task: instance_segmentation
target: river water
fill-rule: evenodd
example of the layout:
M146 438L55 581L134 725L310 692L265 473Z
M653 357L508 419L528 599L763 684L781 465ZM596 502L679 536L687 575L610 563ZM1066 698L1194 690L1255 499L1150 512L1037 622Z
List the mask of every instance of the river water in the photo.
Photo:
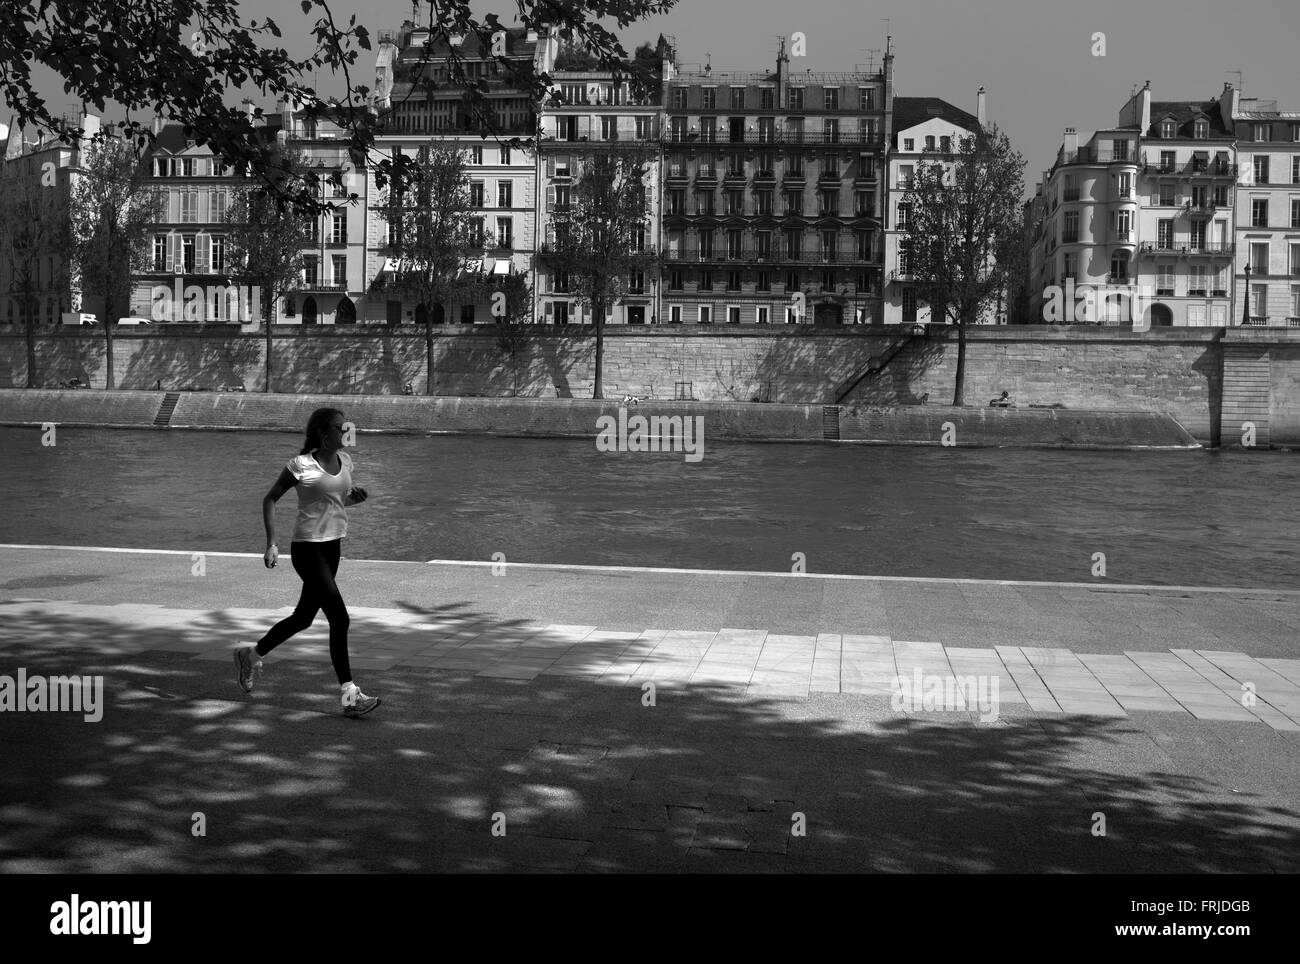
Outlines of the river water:
M681 453L600 453L593 441L361 435L352 451L357 483L369 488L370 501L351 511L345 554L354 558L490 560L495 552L514 562L790 571L799 552L808 572L1030 580L1092 581L1095 553L1104 553L1107 582L1300 588L1300 526L1297 522L1297 455L1285 453L1198 452L1128 453L710 442L700 463L686 462ZM1 542L262 552L260 499L301 443L298 434L59 429L55 446L45 447L36 428L0 428ZM280 502L277 525L285 551L297 498L291 493Z

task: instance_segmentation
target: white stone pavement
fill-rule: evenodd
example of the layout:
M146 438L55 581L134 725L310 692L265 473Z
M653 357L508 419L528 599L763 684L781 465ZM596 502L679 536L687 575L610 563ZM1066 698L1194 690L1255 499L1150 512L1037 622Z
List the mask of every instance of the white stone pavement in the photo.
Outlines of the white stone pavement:
M1023 715L1071 714L1120 717L1139 710L1188 714L1198 719L1265 723L1276 731L1300 731L1300 659L1255 658L1243 653L1182 649L1102 655L1021 646L949 647L938 642L895 640L886 635L858 634L776 635L761 629L704 630L648 628L641 632L613 632L589 625L495 625L478 620L436 619L403 610L351 607L351 662L356 669L393 672L405 667L522 681L559 676L623 685L680 686L694 684L732 686L752 696L798 698L821 692L891 697L898 693L896 680L923 682L916 709L926 694L946 694L939 705L924 703L924 708L977 711L974 683L995 684L1001 705L1021 705ZM44 600L0 601L0 647L5 661L50 649L114 656L153 651L185 653L196 659L229 661L229 650L240 642L252 642L292 608L195 610L131 603L104 605ZM328 627L322 615L312 629L282 644L269 659L328 661Z

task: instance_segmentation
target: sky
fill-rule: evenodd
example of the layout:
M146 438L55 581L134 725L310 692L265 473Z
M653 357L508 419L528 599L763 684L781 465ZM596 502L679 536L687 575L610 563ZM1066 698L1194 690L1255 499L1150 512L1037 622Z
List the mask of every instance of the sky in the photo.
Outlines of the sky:
M627 50L662 33L676 39L679 62L694 64L710 60L715 69L763 70L774 65L779 36L805 34L808 57L792 60L792 70L849 71L882 55L887 35L892 36L897 96L938 96L974 114L978 86L988 89L988 118L1006 131L1027 162L1025 177L1028 193L1054 160L1065 127L1077 127L1082 141L1097 128L1111 126L1133 90L1151 81L1154 100L1204 100L1217 95L1242 72L1247 95L1278 101L1280 109L1300 110L1300 61L1295 52L1300 33L1300 0L915 0L891 3L866 3L856 0L680 0L673 10L619 32ZM245 17L273 16L285 34L282 42L294 53L305 53L312 17L304 16L298 0L244 0ZM373 32L397 26L410 15L411 0L330 0L336 18L354 15ZM472 0L474 13L496 12L507 24L517 9L513 0ZM54 107L71 109L58 83L51 78L42 87ZM321 76L318 88L326 95L342 92L342 81ZM373 53L363 53L362 82L373 83ZM1093 56L1096 33L1105 34L1105 56Z

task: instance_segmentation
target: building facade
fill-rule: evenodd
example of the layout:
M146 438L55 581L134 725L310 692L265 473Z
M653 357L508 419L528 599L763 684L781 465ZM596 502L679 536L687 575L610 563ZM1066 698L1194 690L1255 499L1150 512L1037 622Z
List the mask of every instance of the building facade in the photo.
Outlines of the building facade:
M881 70L849 73L792 73L783 45L773 72L735 72L672 68L664 78L665 122L661 232L663 287L659 320L669 323L814 323L831 325L878 322L882 317L882 180L893 106L893 56L886 52Z
M1235 320L1253 325L1300 327L1300 111L1278 111L1277 102L1247 98L1227 84L1221 100L1231 105L1229 115L1236 138L1239 175L1235 210L1238 247L1234 258Z
M947 319L933 316L930 306L918 301L906 249L906 237L910 206L906 198L919 164L940 162L949 167L961 138L974 136L985 124L986 94L982 87L977 95L977 115L972 115L939 98L895 97L893 104L893 133L888 156L888 171L885 184L884 276L883 322L887 324L912 323L945 323ZM1006 318L994 307L984 313L979 323L993 323Z

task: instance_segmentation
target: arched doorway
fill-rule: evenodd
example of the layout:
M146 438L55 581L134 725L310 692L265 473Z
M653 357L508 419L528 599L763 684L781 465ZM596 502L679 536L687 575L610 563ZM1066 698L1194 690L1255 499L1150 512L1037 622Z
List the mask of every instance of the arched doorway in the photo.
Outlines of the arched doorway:
M432 324L437 325L441 325L445 324L445 310L442 303L436 303L434 307L433 314Z
M305 325L313 325L318 323L318 310L316 301L314 297L309 295L304 301L302 311L302 323Z
M1150 321L1151 327L1164 326L1172 326L1173 320L1172 310L1168 306L1157 303L1151 305L1149 311Z
M350 297L344 296L339 303L336 314L336 324L355 324L357 315L355 304Z
M414 317L416 325L424 325L429 323L429 313L426 304L422 302L416 305Z

